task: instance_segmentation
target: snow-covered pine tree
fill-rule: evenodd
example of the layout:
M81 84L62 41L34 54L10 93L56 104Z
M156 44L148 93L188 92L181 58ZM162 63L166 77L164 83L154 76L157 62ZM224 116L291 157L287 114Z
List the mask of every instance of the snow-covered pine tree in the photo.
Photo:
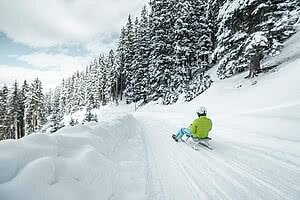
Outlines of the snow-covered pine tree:
M172 79L171 86L170 85L171 90L165 99L165 103L173 103L178 99L178 95L184 92L187 100L191 98L189 90L195 90L190 88L191 82L193 79L193 84L198 81L200 86L202 82L199 78L203 78L204 72L208 70L210 66L210 59L212 51L211 32L208 19L207 6L206 2L201 0L178 0L176 3L174 18L175 16L175 30L173 35L174 39L174 48L175 50L174 55L176 63L175 63L171 79Z
M247 19L245 14L239 12L239 7L233 7L240 4L228 0L219 11L219 15L217 20L220 21L218 26L219 28L217 34L217 46L213 55L219 60L217 73L219 78L223 79L239 72L244 71L247 66L247 61L243 55L244 48L243 43L247 38L247 34L242 27L246 27Z
M21 129L21 136L19 137L24 137L25 135L25 123L24 119L25 113L25 106L28 90L29 92L29 86L26 80L24 80L23 84L20 91L20 95L21 109L21 115L19 120L22 128Z
M91 86L91 91L93 95L93 99L94 103L93 108L100 108L101 102L101 95L100 95L98 87L99 87L100 81L99 77L100 71L101 70L100 67L99 59L97 58L95 58L92 65L93 69L91 72L90 77L91 75L91 80L94 81L86 84Z
M42 85L41 81L37 78L36 78L31 85L32 91L32 98L33 114L33 131L36 132L42 128L42 126L46 121L45 105L45 101L44 96L42 89Z
M85 124L83 123L94 121L94 122L98 122L98 118L96 114L94 114L90 111L87 110L85 116L85 117L82 123Z
M34 107L33 92L33 88L31 87L30 86L26 94L26 98L24 108L24 120L25 126L24 128L25 132L25 136L29 135L34 132L33 117L35 108Z
M209 24L209 28L211 31L211 37L212 45L212 49L215 49L217 45L217 38L218 26L220 22L220 18L218 18L219 12L226 0L208 0L207 5L207 11ZM212 64L216 64L217 58L212 53Z
M192 2L188 0L179 0L176 5L176 11L175 32L174 36L175 42L175 58L176 60L174 82L174 88L176 88L181 92L186 85L189 80L191 80L191 74L192 64L196 59L196 52L195 48L197 48L197 43L199 36L197 37L196 31L198 31L193 27L198 25L198 22L193 20L199 17L194 14L196 14L192 6ZM194 40L196 36L197 40Z
M148 70L149 62L149 29L148 12L146 6L144 6L141 12L139 25L138 23L136 26L136 44L135 65L136 70L135 73L135 85L136 101L144 100L143 101L145 104L146 102L148 92L147 90L149 86L148 79L149 74Z
M63 79L62 83L60 87L61 87L60 98L59 103L60 109L62 113L67 113L67 105L69 101L69 99L67 99L68 95L68 83L67 85L68 81L65 79Z
M77 71L72 75L71 80L67 80L69 81L67 92L67 113L73 113L78 110L80 109L79 103L79 99L81 99L81 95L82 95L80 90L78 89L81 87L80 80L80 75L79 71Z
M58 87L54 90L53 103L52 114L50 120L50 125L51 129L50 130L51 133L55 132L63 127L64 127L63 116L64 116L60 109L60 88Z
M98 108L100 107L100 103L98 106L97 104L95 96L96 97L97 88L99 84L98 83L98 75L96 67L97 65L95 59L93 64L92 62L89 67L89 71L87 85L87 105L88 109Z
M52 112L52 101L53 93L51 89L45 94L45 108L46 116L49 116Z
M110 78L113 84L112 85L112 99L118 106L119 101L120 91L119 92L120 88L119 86L120 76L121 72L120 67L117 61L117 58L114 51L112 49L109 54L109 58L108 59L112 66L111 74Z
M99 86L98 88L101 101L102 105L106 105L108 103L107 100L108 97L107 97L105 92L107 84L107 60L104 55L101 55L99 58L99 77L100 81L99 82Z
M123 98L123 91L124 91L126 86L125 81L126 77L125 64L126 43L126 36L125 29L124 26L121 30L120 36L117 49L116 61L118 66L119 66L119 70L118 85L118 94L120 97L121 102Z
M69 122L70 127L71 126L74 126L80 123L78 121L77 119L75 120L72 116Z
M136 35L135 33L136 29L131 19L131 17L129 14L128 20L126 26L125 39L126 44L125 59L125 63L124 70L126 75L126 79L125 85L126 85L124 93L126 100L127 104L133 102L135 98L134 96L135 94L134 95L135 69L134 58L136 50L135 48L136 44Z
M85 73L83 72L81 72L76 82L76 87L75 85L76 90L75 90L73 95L75 98L74 106L72 108L71 113L73 113L78 110L82 109L85 105L86 93L85 94L86 88L86 82ZM97 92L98 97L100 98L100 96Z
M175 32L174 36L175 42L175 57L176 61L175 68L175 72L172 76L172 85L171 87L177 90L176 95L183 92L187 85L189 80L191 80L191 71L192 67L191 65L192 59L195 55L196 52L192 49L197 46L192 40L196 30L193 30L192 23L193 12L191 2L187 0L179 0L176 6L177 12L175 24ZM175 97L175 101L178 99ZM174 102L169 102L172 103Z
M133 40L131 46L132 44L132 56L133 54L132 61L130 67L128 71L128 79L125 92L126 102L129 103L136 102L137 98L138 100L137 93L136 85L137 83L137 70L139 62L138 59L138 41L137 34L139 26L139 21L137 17L136 19L133 28Z
M20 90L19 90L17 81L15 81L15 82L12 89L10 95L9 93L8 106L8 113L7 113L10 126L9 133L11 139L19 139L20 137L22 128L21 125L20 121L23 115L22 110L22 103L20 97Z
M195 30L195 32L192 37L193 38L193 42L197 44L193 51L197 53L195 57L192 61L193 71L192 69L192 74L200 71L202 74L208 70L211 66L211 57L213 45L212 40L212 36L213 32L211 28L212 27L211 23L208 18L209 14L207 8L208 6L205 0L198 0L196 1L191 1L191 4L194 12L192 20L193 28L191 29Z
M225 78L234 74L250 69L250 77L254 76L256 72L260 70L260 61L267 55L272 55L280 50L283 41L289 37L294 33L293 23L295 23L295 20L291 20L289 1L280 0L276 1L268 0L267 1L261 0L252 1L246 0L227 0L219 12L219 27L217 36L218 40L218 45L215 51L215 55L219 58L218 76L221 78Z
M118 67L116 63L114 51L112 50L110 50L107 59L107 67L106 65L107 71L107 84L105 89L105 93L107 97L107 101L111 102L114 101L117 103L118 103L117 96L118 98L117 89L118 91L117 84L119 83L117 83L119 75Z
M8 103L8 90L7 86L3 86L2 90L1 88L0 91L0 140L9 139L9 134L8 136L9 131L8 131L10 126L9 125L8 117L7 112L8 114L8 107L7 109Z
M43 102L45 101L43 92L42 91L42 85L41 81L37 78L36 78L31 85L26 93L25 105L24 114L25 132L25 136L38 131L42 128L42 126L46 121L45 103Z
M104 91L104 95L105 99L103 100L107 103L106 104L110 102L111 100L111 96L112 96L111 92L112 82L111 78L112 70L112 65L113 64L110 62L114 60L111 60L110 55L104 57L105 61L104 65L105 71L106 82L105 84Z
M70 114L73 106L74 106L74 102L75 98L74 94L76 78L76 73L72 73L74 74L68 79L66 85L67 83L66 88L67 86L66 94L67 96L66 97L67 101L66 112L65 114Z
M150 25L150 29L149 33L150 37L150 52L149 59L150 57L149 70L149 89L150 95L148 95L148 101L157 100L160 98L164 101L170 89L172 79L171 79L174 62L173 57L174 53L173 46L174 42L172 36L174 32L174 13L171 12L174 11L174 6L173 0L154 0L150 2L151 11L149 21Z

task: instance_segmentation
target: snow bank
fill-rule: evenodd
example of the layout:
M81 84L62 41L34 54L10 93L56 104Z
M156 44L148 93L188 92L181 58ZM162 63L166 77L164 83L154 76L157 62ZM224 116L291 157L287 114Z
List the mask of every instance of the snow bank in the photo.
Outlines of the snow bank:
M144 199L146 184L144 179L145 175L145 155L142 138L140 135L140 129L132 115L114 115L114 119L105 120L100 123L90 123L73 127L64 128L52 135L37 134L29 136L19 140L8 140L0 142L0 200L18 200L26 198L32 200L46 200L50 199L79 200L86 199L90 200L109 199Z

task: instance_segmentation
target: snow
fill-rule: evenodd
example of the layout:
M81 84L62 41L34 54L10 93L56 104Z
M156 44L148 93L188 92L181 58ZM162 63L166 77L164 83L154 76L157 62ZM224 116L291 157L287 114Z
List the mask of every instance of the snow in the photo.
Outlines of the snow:
M163 106L153 101L135 112L134 105L107 106L95 111L98 117L99 123L92 122L64 128L53 134L34 134L16 141L10 140L0 142L0 199L9 200L29 199L34 200L52 200L56 199L73 200L109 199L113 200L140 199L154 200L163 199L267 199L300 199L300 129L299 125L300 115L300 79L299 32L286 43L282 54L268 59L264 64L275 63L279 65L276 69L253 79L244 79L246 73L222 81L215 79L211 88L189 103L179 101L175 105ZM196 116L195 111L200 106L207 106L208 116L213 122L213 129L210 135L212 151L202 147L197 152L186 144L174 142L171 136L181 128L189 126ZM73 117L81 118L83 114L77 113ZM215 74L215 67L209 73Z
M17 141L9 140L1 142L0 149L0 199L10 200L29 199L64 199L68 200L97 199L144 199L146 185L145 180L140 178L145 176L145 158L142 137L138 134L140 130L133 116L128 114L118 114L106 121L99 123L92 123L65 128L51 135L37 134L26 137ZM130 173L134 170L135 173Z

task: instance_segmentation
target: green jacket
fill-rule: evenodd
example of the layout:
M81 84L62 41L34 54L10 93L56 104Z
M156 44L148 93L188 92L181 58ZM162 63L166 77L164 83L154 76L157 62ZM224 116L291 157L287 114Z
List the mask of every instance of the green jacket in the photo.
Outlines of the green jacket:
M200 116L200 117L193 121L193 123L190 128L191 132L193 137L201 138L205 138L208 137L209 132L212 128L212 121L208 118L205 116Z

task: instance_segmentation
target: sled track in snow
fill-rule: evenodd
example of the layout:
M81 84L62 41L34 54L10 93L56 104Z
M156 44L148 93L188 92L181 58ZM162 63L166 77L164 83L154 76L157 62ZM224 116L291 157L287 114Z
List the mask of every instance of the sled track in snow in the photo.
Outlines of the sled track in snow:
M176 199L282 199L299 199L300 195L300 168L298 163L284 159L286 154L291 158L295 158L298 152L290 152L279 147L270 148L262 143L255 144L255 139L240 143L232 138L232 135L227 136L222 134L229 131L236 135L241 134L240 130L235 130L222 127L213 130L215 134L211 143L214 151L209 150L204 147L200 147L199 151L195 151L187 145L183 143L176 143L170 136L178 131L178 125L161 118L157 115L150 118L144 114L136 115L144 127L145 141L152 154L155 169L164 195L163 198L167 200ZM242 133L247 134L247 130ZM269 136L264 136L266 140Z

